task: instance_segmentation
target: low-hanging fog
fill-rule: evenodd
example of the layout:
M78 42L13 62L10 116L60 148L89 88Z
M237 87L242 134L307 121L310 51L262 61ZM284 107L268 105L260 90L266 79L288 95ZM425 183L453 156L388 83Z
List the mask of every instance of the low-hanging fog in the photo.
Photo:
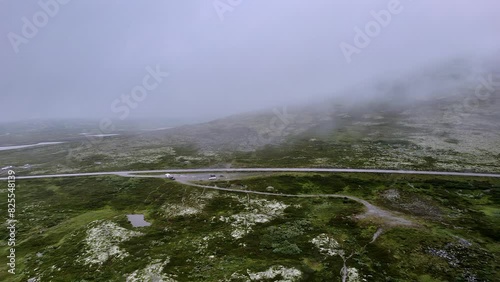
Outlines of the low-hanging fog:
M388 79L457 58L473 59L492 54L500 49L500 3L496 0L420 0L332 1L266 0L120 1L89 1L50 0L30 1L0 0L0 117L2 121L44 118L107 118L120 119L146 117L201 117L208 118L338 95L351 86L359 87L378 78ZM360 92L354 99L364 99Z

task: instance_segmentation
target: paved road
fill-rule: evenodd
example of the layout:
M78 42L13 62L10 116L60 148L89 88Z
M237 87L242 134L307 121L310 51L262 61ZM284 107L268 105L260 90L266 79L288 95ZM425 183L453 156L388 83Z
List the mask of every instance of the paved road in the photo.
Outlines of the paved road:
M295 195L227 188L202 185L189 182L195 180L208 180L208 173L219 173L282 172L328 172L333 173L337 172L352 173L373 173L396 174L407 174L462 176L489 177L500 178L500 174L494 174L458 172L420 171L390 170L368 169L339 169L317 168L240 168L218 169L205 168L203 169L183 169L161 170L131 171L105 172L82 173L66 174L42 175L16 176L16 179L31 179L48 178L71 177L87 177L92 176L115 175L126 177L164 177L162 174L167 172L172 174L176 177L178 181L184 184L201 188L250 194L285 197L312 198L322 197L331 198L348 198L364 205L367 210L360 218L367 217L377 217L382 219L386 224L393 225L403 225L410 226L415 224L413 222L392 212L380 208L371 204L365 200L353 196L338 194ZM139 175L142 173L157 173L161 175ZM233 178L226 174L226 177ZM0 180L7 180L5 177ZM187 175L182 173L192 173Z
M405 174L434 175L457 176L489 177L500 178L500 174L477 173L463 172L424 171L402 170L367 169L355 169L333 168L225 168L203 168L199 169L182 169L160 170L128 171L106 172L77 173L69 174L38 175L20 176L16 176L16 179L32 179L47 178L70 177L98 176L107 175L112 175L127 176L131 174L144 173L207 173L218 173L241 172L321 172L329 172L333 173L337 172L350 173L372 173L395 174ZM6 180L6 177L2 177L0 180Z

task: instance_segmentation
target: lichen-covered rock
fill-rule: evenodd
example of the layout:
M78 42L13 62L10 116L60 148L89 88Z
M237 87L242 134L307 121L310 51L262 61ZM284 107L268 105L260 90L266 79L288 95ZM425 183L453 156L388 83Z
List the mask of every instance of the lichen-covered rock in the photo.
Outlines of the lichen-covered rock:
M118 244L127 240L133 237L144 235L140 232L132 231L119 226L115 223L110 221L95 221L89 224L90 228L87 230L84 242L86 246L84 252L80 258L80 261L87 265L92 264L101 264L113 257L116 259L122 259L128 256L128 253L124 250L118 247Z
M273 266L266 270L261 272L252 272L248 270L247 271L251 281L257 281L271 279L281 276L282 280L276 280L279 282L287 282L296 281L301 278L302 272L295 268L287 268L283 266L279 265L277 266Z
M169 263L170 259L168 258L163 261L159 259L154 260L148 265L144 268L133 272L126 277L126 282L141 282L145 281L160 282L176 282L172 275L164 274L163 271L164 267Z
M292 282L300 280L302 276L302 272L294 267L288 268L281 265L275 265L277 266L272 266L268 269L264 271L258 272L253 272L249 270L244 274L237 272L233 273L229 278L221 281L221 282L238 281L243 281L247 282L256 281L268 281L271 279L280 279L278 280L272 280L278 282Z
M360 277L359 273L357 269L352 267L348 267L350 268L347 268L347 282L358 282L362 281Z
M228 217L220 216L218 220L231 224L233 231L231 232L231 236L236 239L242 238L246 234L252 231L252 227L258 223L266 223L284 214L284 210L289 206L281 202L274 200L270 201L265 199L261 199L249 200L238 198L245 207L245 211L241 213L232 215Z
M339 255L343 255L345 253L344 252L340 247L339 243L333 238L328 235L323 233L312 239L311 242L312 243L317 247L322 254L329 256Z

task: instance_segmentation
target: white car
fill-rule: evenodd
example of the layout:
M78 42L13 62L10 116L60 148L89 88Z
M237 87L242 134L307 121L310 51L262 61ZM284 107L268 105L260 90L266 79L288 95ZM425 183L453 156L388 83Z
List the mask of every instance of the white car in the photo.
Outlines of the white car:
M209 180L217 180L217 179L216 175L212 174L211 176L210 174Z
M174 176L168 173L167 174L166 172L165 177L172 180L175 180Z

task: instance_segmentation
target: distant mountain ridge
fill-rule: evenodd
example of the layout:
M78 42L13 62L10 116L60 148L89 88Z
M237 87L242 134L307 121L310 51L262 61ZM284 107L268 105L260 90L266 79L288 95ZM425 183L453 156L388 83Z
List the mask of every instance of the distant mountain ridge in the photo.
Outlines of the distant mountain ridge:
M288 137L298 135L316 127L334 127L336 123L353 117L372 116L380 118L387 114L396 115L407 123L426 124L438 128L453 128L466 125L465 116L471 117L470 121L486 117L495 118L495 113L498 109L498 92L500 88L500 70L464 60L455 60L442 65L409 74L393 81L387 81L347 91L339 97L306 105L285 107L250 113L235 115L205 123L183 126L164 131L164 136L195 143L212 149L253 150L261 146L283 142ZM476 99L474 91L488 76L497 74L499 86L490 93L487 101ZM464 106L471 100L478 103L472 107Z

